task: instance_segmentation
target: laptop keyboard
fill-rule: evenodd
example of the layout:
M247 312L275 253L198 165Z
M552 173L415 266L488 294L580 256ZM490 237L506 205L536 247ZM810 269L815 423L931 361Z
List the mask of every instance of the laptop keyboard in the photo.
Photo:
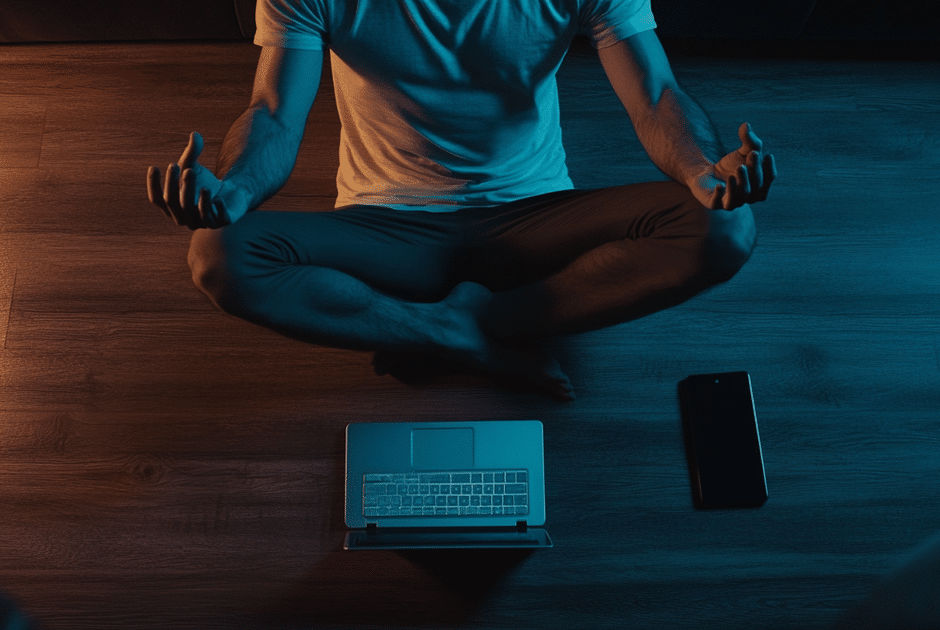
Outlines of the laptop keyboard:
M527 470L484 470L480 471L450 471L388 474L368 473L363 475L363 516L457 516L480 515L528 515L528 486L529 476Z

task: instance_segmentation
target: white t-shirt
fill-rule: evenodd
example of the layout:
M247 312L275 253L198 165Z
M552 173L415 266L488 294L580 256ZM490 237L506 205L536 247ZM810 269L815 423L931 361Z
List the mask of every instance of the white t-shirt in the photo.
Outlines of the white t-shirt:
M585 34L598 49L656 27L648 0L257 0L255 44L313 50L329 48L337 106L342 126L336 207L359 204L445 212L471 206L490 206L552 191L571 189L562 142L555 75L574 35Z

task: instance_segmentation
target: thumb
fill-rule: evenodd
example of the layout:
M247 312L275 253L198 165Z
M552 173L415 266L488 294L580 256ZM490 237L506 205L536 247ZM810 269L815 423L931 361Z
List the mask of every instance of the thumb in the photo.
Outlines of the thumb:
M184 170L188 168L192 168L197 161L203 149L204 143L201 135L197 132L192 132L190 136L189 142L178 163L181 169Z
M739 129L739 137L742 143L742 146L739 152L745 155L747 155L755 151L760 152L762 146L762 142L753 131L749 123L743 123Z

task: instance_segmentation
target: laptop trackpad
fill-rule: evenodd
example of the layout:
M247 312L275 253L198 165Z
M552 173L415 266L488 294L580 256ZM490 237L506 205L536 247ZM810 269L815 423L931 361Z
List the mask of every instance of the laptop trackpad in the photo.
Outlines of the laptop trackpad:
M448 470L473 468L473 428L453 428L451 429L413 429L411 434L412 440L412 467L421 470Z

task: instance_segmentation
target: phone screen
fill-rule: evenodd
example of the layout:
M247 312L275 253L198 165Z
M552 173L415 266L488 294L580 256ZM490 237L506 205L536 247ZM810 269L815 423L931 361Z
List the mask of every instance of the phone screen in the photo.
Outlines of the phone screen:
M690 376L680 383L679 390L690 463L690 472L696 503L701 507L757 506L763 503L768 496L759 435L749 375L746 371Z

